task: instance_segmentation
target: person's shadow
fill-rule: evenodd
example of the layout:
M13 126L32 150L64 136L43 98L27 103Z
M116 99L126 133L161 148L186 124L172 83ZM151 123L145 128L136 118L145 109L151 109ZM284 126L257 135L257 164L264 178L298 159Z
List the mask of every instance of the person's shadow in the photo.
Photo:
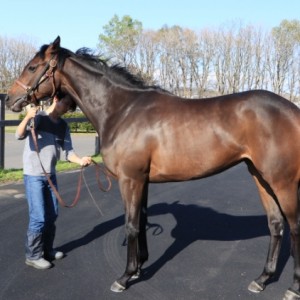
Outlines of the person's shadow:
M171 232L173 242L170 241L170 245L157 261L142 270L142 275L139 279L129 282L132 284L138 281L148 280L169 261L191 244L198 240L232 241L250 239L269 235L269 230L267 224L267 219L265 215L251 216L236 216L217 212L210 208L202 207L195 205L180 204L178 201L171 204L163 203L153 205L149 207L148 212L149 217L158 215L171 214L176 219L176 226ZM67 253L77 248L87 244L113 230L124 225L124 214L100 224L95 227L87 234L76 240L74 240L59 247L63 252ZM290 255L287 233L287 229L284 238L278 265L277 272L272 281L277 281ZM148 223L147 229L149 234L158 235L164 230L163 225ZM119 246L126 246L124 242ZM268 252L266 248L264 255Z

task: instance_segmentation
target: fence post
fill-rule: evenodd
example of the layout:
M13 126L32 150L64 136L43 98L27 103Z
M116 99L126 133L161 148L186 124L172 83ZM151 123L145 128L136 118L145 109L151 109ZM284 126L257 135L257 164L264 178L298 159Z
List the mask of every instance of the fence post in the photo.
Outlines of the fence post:
M95 136L95 155L98 155L100 152L100 140L98 134Z
M4 165L5 139L5 126L0 126L0 169L4 169ZM6 94L0 94L0 121L4 121L5 119L5 100Z

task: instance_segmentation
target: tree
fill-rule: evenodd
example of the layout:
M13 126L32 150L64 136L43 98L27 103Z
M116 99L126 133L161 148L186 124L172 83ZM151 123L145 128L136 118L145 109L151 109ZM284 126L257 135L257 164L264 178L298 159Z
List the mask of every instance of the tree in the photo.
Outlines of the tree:
M198 91L198 97L204 97L205 93L209 91L211 87L210 84L210 76L212 72L213 64L213 59L215 55L214 39L214 35L212 31L207 29L205 29L198 33L198 47L193 50L190 54L193 59L191 59L192 73L197 91Z
M279 94L283 94L284 92L285 86L289 77L289 72L292 68L294 63L294 56L297 46L299 49L300 41L300 22L296 20L291 21L283 20L278 27L273 27L271 34L272 38L273 46L270 50L270 54L268 64L268 68L272 86L273 91Z
M110 54L108 56L116 58L118 62L120 62L125 66L136 65L135 57L136 58L135 52L138 45L140 35L142 32L142 23L137 20L133 20L130 16L126 15L121 19L116 15L114 16L107 25L103 26L104 34L99 34L99 43L98 47L102 52Z
M140 76L148 85L157 84L178 95L191 98L220 94L225 94L252 89L267 89L286 97L295 103L300 97L300 21L295 20L291 21L284 20L270 32L249 25L245 26L241 23L234 22L226 24L218 29L205 29L198 32L178 26L169 27L166 25L157 31L151 30L143 31L141 22L125 16L120 20L118 16L114 16L108 25L104 26L105 33L99 36L99 47L134 74Z
M36 51L36 48L33 43L26 41L22 39L17 39L2 37L0 36L0 93L6 93L9 88L12 84L14 80L18 78L25 66L32 57Z
M137 71L136 73L149 85L154 85L159 78L156 74L157 63L159 55L159 51L158 50L159 46L158 39L158 34L154 31L148 30L143 32L140 37L139 41L139 45L136 53L137 57L136 61L138 62Z
M169 27L165 26L160 29L157 36L159 45L158 50L159 51L158 68L162 85L166 88L179 95L186 97L192 97L194 91L197 87L197 83L198 77L194 75L197 68L199 57L199 46L197 36L192 30L183 28L178 26Z

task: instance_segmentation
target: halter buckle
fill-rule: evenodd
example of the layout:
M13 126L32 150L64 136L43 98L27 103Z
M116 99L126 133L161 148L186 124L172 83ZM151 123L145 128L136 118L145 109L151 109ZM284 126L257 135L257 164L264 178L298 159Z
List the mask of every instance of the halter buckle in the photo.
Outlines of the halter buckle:
M52 58L49 62L49 66L52 68L55 68L57 65L57 60L53 59Z

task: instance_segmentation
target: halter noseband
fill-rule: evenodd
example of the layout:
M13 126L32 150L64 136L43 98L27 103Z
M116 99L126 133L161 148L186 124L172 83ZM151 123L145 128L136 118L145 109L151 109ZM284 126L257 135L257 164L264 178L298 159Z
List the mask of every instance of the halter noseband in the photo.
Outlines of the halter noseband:
M14 105L14 107L17 103L28 102L28 98L34 96L36 101L37 99L34 94L36 90L37 90L41 83L42 83L47 79L52 77L53 81L52 80L53 91L51 95L52 98L55 95L56 89L54 81L54 70L57 65L57 60L53 58L56 55L53 55L49 61L46 64L41 74L36 80L32 86L30 86L23 84L20 80L16 80L16 83L26 91L26 95L25 95L17 101Z

